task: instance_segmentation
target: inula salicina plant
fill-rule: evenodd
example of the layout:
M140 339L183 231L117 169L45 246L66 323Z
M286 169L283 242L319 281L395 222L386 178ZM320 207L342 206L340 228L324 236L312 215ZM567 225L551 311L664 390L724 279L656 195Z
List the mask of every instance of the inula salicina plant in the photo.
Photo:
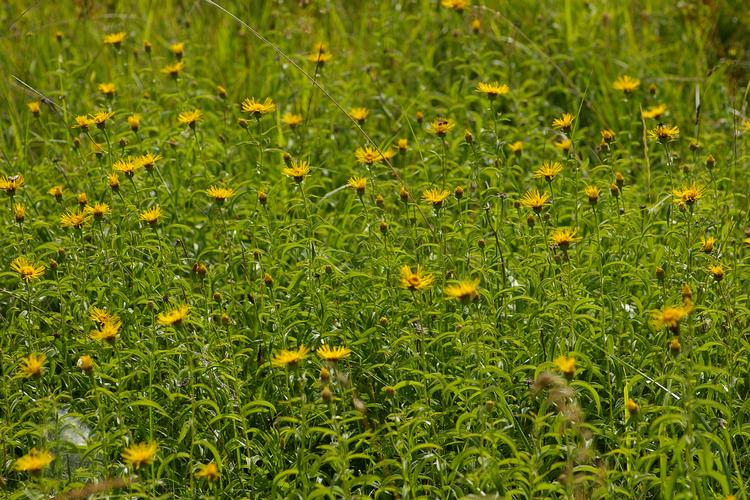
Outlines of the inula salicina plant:
M12 0L1 6L0 148L0 498L747 498L750 474L749 331L750 16L741 1L684 2L548 0L216 1L209 0L24 2Z

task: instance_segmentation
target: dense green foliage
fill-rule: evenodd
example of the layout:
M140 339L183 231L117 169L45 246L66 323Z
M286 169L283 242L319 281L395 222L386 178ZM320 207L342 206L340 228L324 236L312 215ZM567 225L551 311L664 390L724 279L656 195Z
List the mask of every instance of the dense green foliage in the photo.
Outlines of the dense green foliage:
M750 121L747 116L750 22L743 2L420 0L219 1L236 19L205 0L32 2L10 0L0 8L3 107L0 120L0 497L43 498L59 494L138 498L451 498L485 495L513 498L746 498L750 468L749 213Z

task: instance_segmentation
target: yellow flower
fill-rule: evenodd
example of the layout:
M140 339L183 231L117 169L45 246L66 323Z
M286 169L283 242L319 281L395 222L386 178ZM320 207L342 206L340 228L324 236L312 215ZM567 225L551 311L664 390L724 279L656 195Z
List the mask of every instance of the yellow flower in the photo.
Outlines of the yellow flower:
M351 177L348 181L348 185L353 189L355 189L360 197L365 192L367 181L365 178L359 177Z
M508 144L508 147L513 154L517 156L519 156L523 153L524 143L521 141L515 141L515 142Z
M368 165L372 165L380 162L384 159L382 154L375 149L370 146L366 146L365 148L357 148L355 151L355 156L358 162L362 164Z
M103 218L103 216L110 212L110 208L108 204L99 202L92 205L94 206L89 205L84 209L84 213L92 215L94 219L98 220Z
M572 147L572 141L569 139L561 139L554 144L556 148L560 150L565 154L569 152Z
M158 206L151 208L144 211L139 215L139 219L153 226L157 224L162 214L161 208Z
M104 44L108 45L112 45L118 49L127 36L126 32L118 32L105 35L103 40Z
M195 128L196 122L203 120L203 113L199 110L192 110L194 111L183 112L179 114L178 118L179 124L186 125L191 128Z
M480 281L478 278L474 280L465 280L457 284L446 286L444 293L450 298L455 298L465 302L471 300L475 300L479 298L478 286Z
M544 178L547 182L551 182L555 176L559 174L563 169L562 165L558 162L547 162L547 161L542 164L542 166L534 172L534 178Z
M443 138L447 133L449 131L455 127L455 123L451 120L446 118L437 118L430 123L430 130L438 136Z
M494 100L497 97L501 95L505 95L509 93L509 86L506 84L500 84L497 82L487 83L482 82L477 83L476 92L485 94L490 100Z
M568 113L564 113L561 117L554 119L552 123L553 128L562 130L567 132L572 128L572 124L575 118L572 114Z
M140 443L132 445L122 452L122 457L126 464L138 470L143 464L152 464L159 446L155 443Z
M85 192L82 192L77 195L77 200L79 204L81 207L85 207L88 203L88 198Z
M550 240L558 247L564 250L568 248L571 244L581 240L581 238L576 236L577 233L577 229L564 228L562 229L557 229L552 232L550 236Z
M299 126L303 122L303 118L301 115L292 113L286 113L281 117L281 122L293 129Z
M688 300L684 300L683 306L673 307L666 307L661 310L653 311L651 320L654 327L658 329L666 326L673 334L678 335L679 333L679 322L691 312L692 308L692 301Z
M134 162L138 163L148 171L151 171L154 167L156 162L162 158L160 154L155 155L149 152L136 158Z
M114 95L116 91L116 87L114 83L102 83L98 85L98 89L100 93L104 94L105 96L110 97L114 96Z
M189 314L190 309L188 305L183 304L175 309L159 314L157 318L157 322L162 325L168 326L169 325L175 326L180 325L183 321Z
M17 460L15 464L15 470L21 472L29 472L33 474L37 474L42 470L48 467L50 463L54 460L54 455L46 451L33 448L30 452Z
M442 0L441 5L445 8L451 9L461 14L465 9L467 5L467 0Z
M79 128L84 131L89 130L87 129L95 123L87 116L79 115L75 119L75 125L71 128Z
M139 170L144 165L135 159L129 157L126 159L121 159L114 162L113 167L114 171L120 172L124 174L128 177L132 177L138 169Z
M23 280L27 282L40 277L44 274L46 268L42 265L35 265L23 256L15 258L10 266L12 270L18 273Z
M207 191L208 196L214 199L218 204L224 203L226 199L228 199L236 195L236 190L233 188L229 188L222 186L211 186Z
M575 358L572 356L568 357L563 355L555 359L555 364L558 369L569 379L573 377L575 373L576 369L575 364Z
M622 75L615 80L613 84L613 88L626 94L629 94L636 90L640 84L640 80L626 75Z
M174 54L179 61L182 57L184 52L184 43L180 42L178 43L174 43L168 46L171 53Z
M307 56L307 60L322 66L333 58L332 54L328 52L320 51L315 52L311 53Z
M90 338L97 340L104 341L110 344L114 344L117 338L117 335L122 325L119 319L113 319L102 324L99 330L92 331L90 334Z
M653 129L649 130L648 134L652 139L656 139L660 142L665 143L674 141L679 135L679 129L677 126L673 126L665 125L660 123Z
M701 237L701 250L706 253L711 253L717 240L712 235L708 237Z
M673 190L673 195L675 196L677 203L682 202L689 206L695 204L703 195L706 189L694 182L689 185L684 186L682 189L677 189Z
M70 228L81 229L88 221L88 214L85 212L75 212L69 211L60 216L61 226L64 228Z
M15 194L16 190L24 185L25 181L23 176L21 174L0 178L0 190L4 191L11 196Z
M255 118L259 118L264 115L273 112L276 108L276 106L270 98L266 98L262 103L254 98L246 98L242 103L241 107L243 112L248 113Z
M89 373L94 369L93 359L88 355L83 355L79 357L79 358L76 364L78 368L87 373Z
M594 185L590 185L583 189L588 199L591 204L597 204L600 194L600 188Z
M403 265L400 270L400 284L402 288L406 288L410 290L422 290L430 287L434 280L434 276L431 274L423 274L421 266L417 265L415 272L412 272L410 267L407 265Z
M365 122L369 115L369 110L364 107L357 107L351 109L349 113L350 117L352 118L360 124Z
M304 180L305 176L306 176L310 173L311 169L307 161L303 160L299 161L293 160L291 166L283 169L282 174L293 178L295 182L300 183Z
M216 481L220 478L220 474L219 470L217 466L213 461L209 463L200 465L198 471L195 472L195 477L201 479L205 479L211 482Z
M118 316L109 313L104 309L92 306L90 310L89 318L93 321L102 325L106 323L114 322L118 322L120 321Z
M723 280L725 274L725 270L722 264L713 264L708 266L708 270L715 280L719 281Z
M99 128L102 129L104 128L108 119L114 116L114 112L99 111L92 116L93 123Z
M524 196L518 201L523 207L530 208L536 213L539 213L547 202L550 200L550 195L546 191L542 194L535 188L530 191L524 194Z
M325 344L316 349L316 355L323 360L335 363L350 356L351 352L349 348L339 346L337 347L330 347Z
M611 129L605 129L600 131L601 137L603 142L608 144L614 140L616 135Z
M667 106L663 104L657 104L659 105L652 106L642 111L642 115L644 119L657 119L661 118L661 116L665 114L667 110Z
M406 138L402 138L397 140L397 147L399 151L400 152L404 152L407 150L408 146L408 141Z
M441 207L445 199L447 199L450 194L448 190L434 188L426 191L422 193L422 199L426 202L430 203L437 208Z
M284 349L273 357L271 363L275 367L296 367L299 363L305 359L309 351L304 345L295 350L288 350Z
M37 355L33 353L21 360L20 371L21 376L27 378L36 378L41 377L46 359L46 354L41 354Z
M119 189L119 178L116 172L112 172L108 177L108 183L111 189L115 191Z
M16 203L13 208L14 218L17 223L22 223L25 219L26 210L24 206L20 203Z
M37 100L38 101L32 101L27 103L27 106L30 112L35 116L39 116L41 111L41 102Z
M177 78L182 70L184 69L184 61L179 61L175 63L168 65L160 70L161 72L173 78Z

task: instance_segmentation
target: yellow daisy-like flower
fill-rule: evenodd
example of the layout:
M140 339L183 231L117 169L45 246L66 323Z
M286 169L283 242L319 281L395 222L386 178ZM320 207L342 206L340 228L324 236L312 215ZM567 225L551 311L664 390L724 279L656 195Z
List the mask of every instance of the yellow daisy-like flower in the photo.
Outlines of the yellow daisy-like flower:
M84 372L89 373L94 369L94 365L93 360L90 355L81 355L77 361L76 366Z
M719 281L723 280L725 274L725 270L722 264L712 264L708 266L708 270L715 280Z
M183 70L185 65L183 61L176 61L178 62L168 65L160 70L161 72L173 78L177 78L182 70Z
M202 111L198 110L192 110L194 111L183 112L178 115L178 122L191 128L195 128L196 122L203 120L203 115Z
M178 42L180 43L174 43L169 45L169 51L179 60L183 57L184 51L184 46L185 46L183 42Z
M59 201L62 198L64 186L60 185L55 185L48 190L48 194L54 197Z
M119 178L116 172L112 172L108 177L108 183L111 189L115 191L119 189L120 184L119 183Z
M459 13L463 13L466 8L468 3L467 0L442 0L441 5L446 8L453 10Z
M652 106L642 111L642 115L644 119L658 119L662 117L666 113L667 109L668 109L666 105L662 104L657 104L659 105Z
M521 141L516 141L507 145L509 149L514 155L519 156L522 154L524 147L524 143Z
M313 52L307 55L307 60L321 66L330 61L333 57L330 52L320 51L316 51L318 52Z
M196 478L201 479L205 479L210 482L217 481L220 477L220 473L218 467L213 461L209 463L200 465L198 469L194 474Z
M610 143L615 139L616 135L611 129L604 129L600 131L600 134L603 142L608 144Z
M360 177L351 177L348 181L348 185L353 189L357 191L358 195L364 194L366 188L367 182L366 178Z
M576 236L577 234L577 229L565 228L554 230L550 235L550 239L552 243L563 250L567 249L570 245L576 242L581 240L581 237Z
M162 215L162 211L160 207L156 205L156 207L151 208L144 211L139 215L139 219L147 223L152 226L157 224Z
M303 160L299 161L293 160L291 166L283 169L282 171L283 175L293 178L296 183L301 183L311 170L310 166L307 161Z
M21 174L0 178L0 190L5 191L7 195L11 196L15 194L16 190L24 185L25 181L23 176Z
M84 209L84 213L92 215L95 220L99 220L103 218L111 210L108 204L99 202L98 202L93 205L89 205Z
M564 356L564 355L555 359L555 365L568 379L572 378L575 374L576 369L575 364L575 358L572 356Z
M455 127L455 123L451 120L446 118L437 118L430 123L430 130L435 134L440 137L444 137L447 133Z
M536 213L540 213L543 208L548 202L550 199L550 195L546 191L540 194L541 193L535 188L524 194L524 195L519 201L522 207L531 208Z
M80 229L88 222L89 218L87 213L79 211L75 212L69 211L61 215L60 219L62 228L71 228Z
M30 452L17 460L14 467L16 471L23 472L28 472L33 474L37 474L42 470L48 467L54 459L54 455L46 451L33 448Z
M371 146L367 146L364 148L357 148L355 151L355 156L358 162L362 164L368 165L372 165L383 161L383 155Z
M651 321L654 327L658 329L666 327L675 335L679 335L679 322L683 319L688 316L692 309L692 302L689 300L684 300L682 306L670 306L660 310L653 311L651 314Z
M35 101L27 102L27 106L30 112L36 117L40 116L41 108L41 102L37 100L38 101Z
M178 307L169 311L159 314L157 318L157 322L161 325L168 326L175 326L180 325L183 321L189 314L190 309L188 305L183 304Z
M222 204L228 199L236 195L236 191L234 188L230 188L223 186L211 186L207 191L208 196L214 199L217 203Z
M626 94L630 94L638 88L641 83L639 79L634 78L627 75L622 75L615 80L613 84L613 88Z
M404 138L400 138L397 142L397 148L399 152L405 152L408 148L408 139Z
M567 132L572 128L572 124L575 118L572 114L568 113L564 113L561 117L554 119L552 123L553 128L562 130Z
M274 356L271 361L272 366L277 367L295 367L304 360L309 352L309 350L304 345L295 350L283 350Z
M26 357L21 359L21 363L19 368L21 376L27 378L39 378L43 373L46 360L46 355L42 353L38 355L31 353Z
M369 109L362 107L354 107L349 112L350 117L352 118L360 124L365 122L369 115Z
M426 191L422 193L422 199L426 202L430 203L437 208L441 207L445 199L449 197L450 193L448 190L442 189L433 188Z
M717 240L712 235L708 237L701 237L701 250L705 253L711 253Z
M78 128L84 131L88 130L88 128L94 125L93 120L86 116L82 115L78 115L75 119L75 125L71 128Z
M508 94L510 90L508 84L501 84L497 82L487 83L482 82L477 83L476 92L484 94L489 98L487 99L493 100L499 96Z
M143 167L143 164L135 159L129 157L126 159L122 159L115 161L112 168L117 172L120 172L124 174L128 177L132 177L136 171Z
M102 83L98 85L98 91L108 97L113 97L116 92L116 87L114 83L109 82L107 83Z
M126 32L118 32L116 33L112 33L105 35L103 40L104 44L108 45L112 45L118 49L127 36Z
M352 351L348 348L339 346L337 347L331 347L325 344L317 348L315 352L318 357L324 361L335 363L350 356Z
M139 114L134 114L127 117L127 122L130 127L132 131L136 132L138 131L140 127L141 115Z
M92 306L89 312L89 318L93 321L102 325L106 323L120 322L119 316L111 314L104 309Z
M243 112L248 113L255 118L259 118L264 115L275 111L276 106L270 98L266 98L263 102L257 101L253 98L246 98L242 103L241 107Z
M592 205L597 203L600 195L600 188L594 185L590 185L585 187L584 191L589 201Z
M562 139L556 142L555 142L554 146L565 154L567 154L570 150L571 149L573 144L571 140L566 138L567 139Z
M158 154L156 155L150 152L147 153L136 158L134 161L144 168L148 171L150 171L154 168L155 164L158 160L162 159L162 156Z
M45 273L45 266L41 265L35 265L23 256L20 256L13 260L10 266L11 270L15 271L23 280L27 282L40 277Z
M706 189L694 182L685 186L681 189L677 189L673 190L673 194L677 202L682 202L689 206L694 205L703 195Z
M415 273L411 269L408 265L403 265L400 270L400 285L402 288L406 288L410 290L422 290L430 287L434 281L434 276L431 274L424 274L421 266L417 265Z
M542 164L542 166L534 172L534 178L544 178L547 182L551 182L555 176L559 174L563 169L562 165L558 162L547 162L547 161Z
M447 297L458 299L464 302L479 299L479 294L478 287L480 280L476 279L474 280L465 280L457 284L446 286L444 292Z
M286 113L281 117L281 122L293 129L301 125L303 121L303 117L299 114L290 113Z
M26 210L24 206L20 203L16 203L13 208L13 210L14 218L17 223L21 223L25 220Z
M679 135L679 129L677 126L673 126L665 125L660 123L653 129L649 130L648 134L652 139L656 139L660 142L665 143L674 141Z
M137 444L133 444L123 451L122 457L126 464L136 470L138 470L141 466L153 463L158 447L157 443L139 443Z
M108 321L102 324L99 330L92 331L89 336L93 339L106 342L110 344L114 344L122 324L119 320L115 320L111 321Z
M107 120L111 118L115 113L111 111L99 111L92 116L93 122L100 128L105 125Z
M636 415L640 412L640 405L637 404L634 400L630 399L626 402L626 412L627 416Z

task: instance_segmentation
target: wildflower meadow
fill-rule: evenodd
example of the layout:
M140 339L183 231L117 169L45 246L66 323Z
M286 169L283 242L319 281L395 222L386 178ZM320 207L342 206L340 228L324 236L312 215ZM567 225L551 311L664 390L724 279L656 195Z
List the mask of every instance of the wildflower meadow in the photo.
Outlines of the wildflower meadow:
M0 394L0 498L161 498L394 498L747 498L750 493L750 108L750 15L745 1L688 2L549 0L112 0L8 1L0 7Z

